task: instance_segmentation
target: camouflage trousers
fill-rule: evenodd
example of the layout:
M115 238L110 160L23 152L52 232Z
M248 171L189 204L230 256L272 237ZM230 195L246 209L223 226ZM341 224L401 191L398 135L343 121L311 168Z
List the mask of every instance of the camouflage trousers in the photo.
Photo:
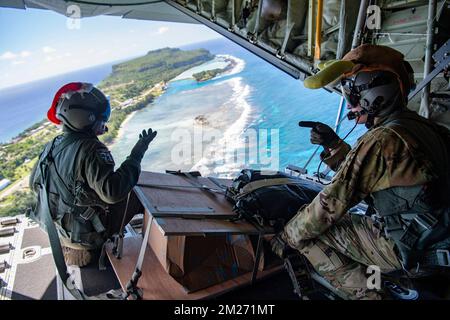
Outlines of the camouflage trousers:
M394 243L384 237L381 231L370 218L364 216L347 214L335 225L329 229L317 239L305 241L298 249L309 261L317 272L326 279L348 299L382 299L382 292L369 289L367 283L368 277L367 266L377 266L382 273L389 272L401 269L401 265L394 250Z

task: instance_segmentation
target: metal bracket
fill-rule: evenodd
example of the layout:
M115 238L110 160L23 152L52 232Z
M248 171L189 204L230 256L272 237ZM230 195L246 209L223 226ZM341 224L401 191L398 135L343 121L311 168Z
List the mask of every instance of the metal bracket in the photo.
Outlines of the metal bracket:
M256 250L254 267L253 268L251 282L252 286L255 283L258 271L259 264L260 262L262 247L262 239L264 234L263 230L260 230L260 232L258 236L257 250Z
M437 251L436 249L436 253L438 257L438 260L442 266L450 267L450 255L449 250L438 249Z
M284 52L283 54L281 49L279 49L275 54L276 57L281 60L284 60L286 56L285 56Z
M221 189L219 190L225 191L227 190L227 186L224 185L220 183L220 182L217 178L211 177L207 177L207 179L211 181L213 183L218 187Z
M123 234L119 234L114 237L114 245L112 249L112 252L114 256L118 259L121 259L123 252L123 238L124 238Z
M296 79L300 78L303 73L309 75L309 71L301 69L283 60L277 58L267 51L262 48L258 46L252 45L251 41L233 32L229 32L228 29L218 25L212 22L208 19L197 14L191 10L181 5L177 1L171 0L165 0L166 3L178 10L184 13L195 20L203 24L217 32L230 40L234 42L263 59L285 72Z
M256 44L257 42L257 35L254 33L248 32L247 35L247 40L252 44Z
M290 277L294 287L294 293L298 295L301 300L302 298L302 294L301 289L297 280L295 272L289 259L290 258L285 258L284 261L284 266L288 273L288 274Z
M433 80L441 71L448 70L450 66L450 38L447 42L438 49L433 56L433 58L436 62L434 66L434 70L428 74L416 88L415 90L408 95L408 100L411 100L415 96Z
M284 169L286 170L290 170L291 172L295 172L299 174L299 175L306 174L307 174L307 169L305 168L303 168L290 164Z
M187 189L199 189L215 193L222 193L222 191L217 189L211 188L205 185L192 185L188 186L182 185L175 185L155 184L139 183L136 185L140 187L155 188L173 188L178 189L176 188Z
M212 208L208 207L167 207L153 206L154 212L152 211L154 214L169 213L213 213L216 211Z
M294 287L294 293L297 294L300 299L305 300L309 299L307 295L317 291L317 289L311 276L311 271L306 262L306 258L298 253L287 255L284 261L284 266L290 277ZM295 269L299 270L301 272L296 272Z

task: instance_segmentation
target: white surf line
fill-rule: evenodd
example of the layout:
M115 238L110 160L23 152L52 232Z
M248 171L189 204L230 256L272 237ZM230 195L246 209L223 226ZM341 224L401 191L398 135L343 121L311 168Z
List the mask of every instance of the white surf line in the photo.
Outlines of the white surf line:
M250 119L252 112L252 107L247 101L251 88L249 85L243 82L242 78L237 77L226 80L231 86L234 92L230 99L225 102L241 109L239 117L226 129L222 137L216 142L208 146L207 154L210 154L212 149L218 151L215 158L210 158L202 157L190 170L199 170L202 174L207 175L213 173L218 174L219 177L226 178L231 177L231 172L238 168L240 164L230 163L231 159L234 158L234 152L240 150L245 144L242 139L242 135ZM228 145L234 145L231 149L225 148L223 147ZM212 168L215 162L217 162L222 163ZM227 153L231 150L231 154Z
M232 55L225 54L223 55L218 55L218 57L220 57L224 59L229 59L234 61L236 65L230 70L218 76L217 78L222 78L220 77L235 75L243 71L245 67L246 64L245 61Z
M225 59L233 60L236 65L232 69L218 75L213 79L218 79L225 76L230 76L239 73L244 69L245 65L245 61L234 56L226 54L217 54L215 58L202 64L198 66L193 67L183 72L179 75L168 82L183 80L193 79L193 74L199 72L212 70L216 68L214 65L216 64L225 63ZM227 64L222 68L226 68L229 64Z

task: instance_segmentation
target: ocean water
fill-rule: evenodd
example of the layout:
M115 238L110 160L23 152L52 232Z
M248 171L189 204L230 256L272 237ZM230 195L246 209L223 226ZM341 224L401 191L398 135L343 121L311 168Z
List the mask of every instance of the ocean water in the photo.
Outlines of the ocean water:
M217 55L228 55L239 61L231 74L221 76L212 80L200 83L188 78L192 73L213 68L217 61L210 62L187 72L179 78L184 80L170 82L167 91L150 106L135 113L123 128L121 137L113 147L112 152L118 164L125 159L142 129L150 127L158 131L158 135L152 143L141 164L144 170L158 171L171 170L198 170L204 174L219 176L233 176L236 172L245 167L283 170L289 163L302 167L317 147L309 143L309 129L298 127L298 120L321 121L333 127L335 122L340 100L339 96L323 90L312 90L304 88L302 82L294 79L244 49L225 39L221 39L184 47L188 49L202 47ZM358 126L346 140L351 144L366 131L364 126ZM341 124L340 137L344 136L353 127L354 123L346 120ZM320 160L317 153L308 167L309 172L316 170ZM198 116L204 116L207 120L207 125L200 125L193 120ZM256 146L257 153L252 153ZM180 153L187 156L179 157Z
M50 106L56 91L64 84L77 81L86 82L97 84L111 73L114 62L65 74L12 87L6 88L0 90L0 142L6 142L37 122L40 121L46 117L46 113Z
M149 148L142 163L143 170L162 171L168 169L199 170L204 174L220 176L231 176L244 167L267 169L284 169L289 163L302 167L317 147L309 143L309 128L298 128L298 121L303 120L321 121L333 127L340 100L339 96L326 91L305 89L302 84L256 56L228 40L222 39L186 46L181 49L206 48L219 57L214 60L187 71L168 84L166 92L146 108L138 111L123 125L120 137L112 147L112 152L118 166L126 158L142 130L150 127L158 131L158 135ZM97 84L109 74L115 62L27 84L0 90L0 142L6 142L27 128L44 118L56 90L65 83L72 81L84 81ZM232 57L237 63L231 73L200 83L190 78L197 71L224 67L222 55ZM347 140L351 144L366 130L363 126L358 126ZM340 135L343 136L353 127L353 123L346 120L341 127ZM309 171L315 171L320 160L317 154L308 167Z

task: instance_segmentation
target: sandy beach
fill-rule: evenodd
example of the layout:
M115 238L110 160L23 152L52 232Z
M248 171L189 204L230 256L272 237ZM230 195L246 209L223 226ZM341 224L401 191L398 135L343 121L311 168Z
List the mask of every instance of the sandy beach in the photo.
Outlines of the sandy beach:
M158 135L152 143L142 162L142 169L150 171L179 170L199 170L203 174L217 174L211 169L216 165L215 160L219 160L225 157L222 149L227 141L231 140L235 143L245 127L249 113L249 106L244 102L248 91L238 77L230 77L226 78L222 75L200 84L193 80L192 73L208 70L217 66L216 62L212 63L207 63L189 70L169 83L166 92L155 100L150 108L145 108L130 115L121 127L120 132L120 139L110 148L118 166L128 154L129 149L135 142L140 131L144 128L150 127L158 131ZM243 60L237 59L233 62L234 68L228 71L226 75L233 75L243 70Z

